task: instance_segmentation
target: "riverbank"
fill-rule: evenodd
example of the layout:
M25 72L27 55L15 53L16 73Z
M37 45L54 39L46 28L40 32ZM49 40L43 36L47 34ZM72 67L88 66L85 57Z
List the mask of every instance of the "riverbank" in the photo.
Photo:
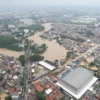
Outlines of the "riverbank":
M45 59L52 61L56 60L57 58L57 60L64 59L66 55L66 49L62 46L58 44L55 40L51 41L46 40L41 38L40 35L41 35L44 33L42 32L49 31L52 27L50 23L46 23L42 25L45 27L45 30L41 32L38 32L32 36L31 36L27 39L32 40L34 40L35 43L40 44L46 44L47 48L48 46L47 50L41 55L45 57Z
M66 55L66 49L62 46L58 44L55 40L51 41L46 40L41 38L40 35L44 34L43 33L43 32L48 31L52 28L52 25L50 23L46 23L42 25L45 27L45 30L41 32L37 32L37 33L27 38L30 40L34 40L35 43L40 44L46 44L47 48L48 47L46 51L42 54L41 55L45 57L46 60L50 60L51 61L64 59ZM15 58L19 57L19 56L24 54L23 50L22 52L12 51L14 50L9 50L4 48L0 48L0 54L11 56L15 57Z

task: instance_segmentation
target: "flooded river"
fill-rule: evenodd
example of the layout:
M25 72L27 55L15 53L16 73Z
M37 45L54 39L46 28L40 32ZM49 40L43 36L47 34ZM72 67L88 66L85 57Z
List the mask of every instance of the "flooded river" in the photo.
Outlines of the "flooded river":
M60 46L57 42L53 40L53 41L44 40L40 37L41 33L42 35L44 31L42 32L38 32L34 35L29 37L28 39L30 40L34 40L34 42L38 44L43 44L44 42L47 46L48 47L46 51L42 54L45 58L46 59L52 61L56 60L57 58L57 60L64 59L66 55L66 49L62 46ZM20 52L9 50L4 48L0 48L0 54L2 54L15 57L15 58L20 56L20 55L24 54L24 52ZM45 26L45 31L49 31L52 27L50 23L43 24L44 28Z
M45 43L47 46L48 47L46 51L42 54L45 58L46 59L52 61L56 60L57 58L57 60L64 59L66 55L66 49L62 46L61 46L55 41L54 40L52 41L45 40L40 37L41 33L42 35L44 31L42 32L38 32L34 35L29 37L28 39L30 40L34 40L35 43L40 44L41 44ZM49 31L52 27L50 23L43 24L44 28L45 26L45 31Z
M17 58L21 55L25 54L23 53L25 52L20 52L9 50L4 48L0 48L0 54L11 56Z

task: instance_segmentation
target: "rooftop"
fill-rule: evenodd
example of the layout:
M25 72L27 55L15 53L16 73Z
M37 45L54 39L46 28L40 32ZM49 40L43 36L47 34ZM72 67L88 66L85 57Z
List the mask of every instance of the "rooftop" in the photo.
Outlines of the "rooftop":
M69 84L74 87L77 88L77 89L84 85L93 76L93 72L92 72L86 69L81 67L78 67L75 70L71 71L68 74L67 73L64 73L57 77L60 77L66 82ZM65 75L65 77L62 78L63 75ZM66 74L67 74L67 75Z
M58 75L57 83L56 84L60 87L62 88L70 94L76 98L79 99L91 86L96 82L97 78L95 76L94 78L93 72L90 71L82 67L78 67L72 70L68 69L70 70L65 71L62 73Z
M64 96L61 92L61 91L58 90L57 87L50 82L48 81L44 84L46 85L40 85L43 83L41 83L43 80L40 82L40 81L33 83L34 86L37 91L40 92L44 90L45 90L46 98L46 100L52 100L57 99L58 100Z
M40 81L38 82L33 83L34 86L38 92L41 92L45 89L41 86L41 82Z
M40 61L39 64L48 69L51 71L55 69L55 66L53 66L47 63L48 62Z

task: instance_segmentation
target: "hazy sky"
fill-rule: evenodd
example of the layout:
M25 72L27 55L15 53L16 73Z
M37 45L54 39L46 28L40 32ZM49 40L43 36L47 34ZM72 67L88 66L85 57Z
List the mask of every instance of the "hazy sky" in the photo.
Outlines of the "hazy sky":
M41 5L39 6L46 5L76 5L74 6L79 5L82 6L80 5L88 6L86 5L93 6L100 6L100 0L0 0L0 6L4 7L11 6L30 6Z

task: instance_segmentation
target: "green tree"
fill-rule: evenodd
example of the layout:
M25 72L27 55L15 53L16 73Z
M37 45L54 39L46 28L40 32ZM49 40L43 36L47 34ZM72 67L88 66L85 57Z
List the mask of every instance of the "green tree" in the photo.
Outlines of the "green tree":
M7 83L5 82L6 83L2 83L2 86L4 89Z
M42 31L46 28L44 26L40 25L36 24L38 25L32 25L25 27L27 26L23 27L19 27L19 30L29 29L30 31L34 30L35 31Z
M70 58L72 54L72 52L67 52L66 58Z
M60 89L60 90L63 94L64 90L61 88Z
M23 49L18 47L18 42L14 37L10 36L0 36L0 48L6 48L11 50L20 51Z
M11 96L7 96L6 98L5 96L5 100L12 100L12 97Z
M92 62L88 65L91 66L95 66L95 64L96 63Z
M24 83L24 78L21 78L20 81L20 85L22 85L23 87Z
M32 52L36 54L41 54L46 51L47 47L46 48L46 44L41 44L43 45L36 47L38 46L33 45L31 48Z
M30 61L34 62L35 61L40 61L44 59L44 57L39 55L34 55L30 57Z
M44 94L45 93L39 92L37 92L36 95L38 99L39 100L46 100L46 98Z
M22 66L26 65L25 64L25 56L23 55L22 54L19 58L20 63L21 61Z
M59 99L60 100L64 100L64 96L63 98Z
M10 74L12 72L10 70L6 70L8 71L6 72Z
M87 31L87 37L94 36L94 33L91 31Z
M2 81L3 80L3 76L0 76L0 81Z

